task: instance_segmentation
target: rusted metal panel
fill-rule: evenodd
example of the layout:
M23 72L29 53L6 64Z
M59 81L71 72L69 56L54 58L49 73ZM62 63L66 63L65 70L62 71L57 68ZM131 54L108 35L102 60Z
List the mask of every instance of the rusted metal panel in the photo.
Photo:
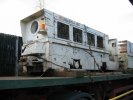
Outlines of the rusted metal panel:
M133 68L133 43L129 41L125 40L123 41L119 41L119 60L122 61L123 61L124 67L124 69L131 68Z
M126 41L119 41L119 52L122 53L127 53L127 55L133 56L133 43L129 41L125 40Z
M125 44L121 44L120 47L120 53L127 53L127 45Z

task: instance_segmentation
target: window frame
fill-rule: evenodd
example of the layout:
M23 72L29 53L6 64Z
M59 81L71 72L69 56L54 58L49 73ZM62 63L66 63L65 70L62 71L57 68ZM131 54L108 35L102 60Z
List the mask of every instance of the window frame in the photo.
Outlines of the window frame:
M95 44L96 39L95 39L95 34L92 33L90 32L85 33L87 34L87 44L91 46L95 46L96 44ZM89 35L90 35L90 41L89 41ZM92 39L92 36L93 36L93 39ZM89 43L90 42L90 43Z
M73 26L72 25L72 30L73 38L73 42L80 43L82 44L83 42L83 30L80 28ZM75 38L74 38L77 33L76 32L74 36L74 30L76 29L80 31L81 31L81 35L77 37L76 35L76 41L75 39ZM81 40L78 38L81 37ZM80 34L79 32L78 34Z
M104 47L104 37L103 37L99 35L97 35L97 43L97 48L99 48L103 49ZM99 45L101 41L101 39L98 39L98 38L102 38L102 43L103 44L99 46Z
M57 21L57 38L68 40L70 40L70 25L60 21ZM61 24L65 24L63 25L68 26L68 29L67 32L68 30L67 37L66 39L64 35L64 38L63 36L59 36L59 26L58 28L59 22Z

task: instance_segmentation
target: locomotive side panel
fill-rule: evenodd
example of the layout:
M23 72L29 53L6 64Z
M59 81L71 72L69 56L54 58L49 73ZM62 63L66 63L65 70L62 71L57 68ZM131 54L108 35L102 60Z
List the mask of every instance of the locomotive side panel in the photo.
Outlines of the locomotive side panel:
M91 70L100 70L103 66L106 67L106 70L118 70L116 69L117 67L115 66L116 62L112 62L109 60L109 56L108 54L94 51L92 51L85 49L81 48L77 48L67 45L65 45L55 43L51 44L50 48L50 52L51 62L52 62L56 63L51 65L54 70L54 68L59 69L60 67L60 66L65 67L64 68L72 69ZM57 66L57 65L61 65L59 66ZM55 64L57 64L56 66Z

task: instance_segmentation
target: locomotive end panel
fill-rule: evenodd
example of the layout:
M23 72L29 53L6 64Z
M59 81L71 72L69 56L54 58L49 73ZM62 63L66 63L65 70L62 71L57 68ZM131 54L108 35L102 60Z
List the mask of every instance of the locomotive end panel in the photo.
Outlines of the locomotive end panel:
M21 24L21 29L23 40L22 52L22 56L20 62L23 67L23 71L30 72L42 72L46 70L47 70L48 62L47 64L45 60L49 60L49 44L48 37L53 37L51 36L53 29L53 13L52 13L49 11L43 9L25 18L20 22Z
M109 47L110 55L109 56L110 62L112 66L112 67L116 67L116 69L120 69L117 67L119 66L118 57L118 43L117 39L110 39L109 42Z
M24 44L30 43L35 41L38 40L43 39L40 41L48 41L48 34L50 38L51 36L52 38L51 34L53 34L53 29L50 28L53 27L53 13L49 11L43 9L27 17L22 20L21 19L20 25L21 23L21 31L23 39Z

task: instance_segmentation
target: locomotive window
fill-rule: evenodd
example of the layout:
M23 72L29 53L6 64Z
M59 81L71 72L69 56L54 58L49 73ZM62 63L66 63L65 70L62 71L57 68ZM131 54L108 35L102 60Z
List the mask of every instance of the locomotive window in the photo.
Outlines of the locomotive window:
M82 30L78 29L73 27L73 41L76 42L82 43Z
M68 39L69 39L69 26L63 23L59 22L57 24L58 33L57 34L59 38Z
M38 27L38 23L39 22L35 21L31 24L31 28L30 29L32 34L33 32L33 34L37 32Z
M88 45L95 46L95 35L90 33L87 33L87 35Z
M116 43L112 43L112 47L116 47Z
M97 36L97 47L102 48L103 48L103 37L99 36Z

